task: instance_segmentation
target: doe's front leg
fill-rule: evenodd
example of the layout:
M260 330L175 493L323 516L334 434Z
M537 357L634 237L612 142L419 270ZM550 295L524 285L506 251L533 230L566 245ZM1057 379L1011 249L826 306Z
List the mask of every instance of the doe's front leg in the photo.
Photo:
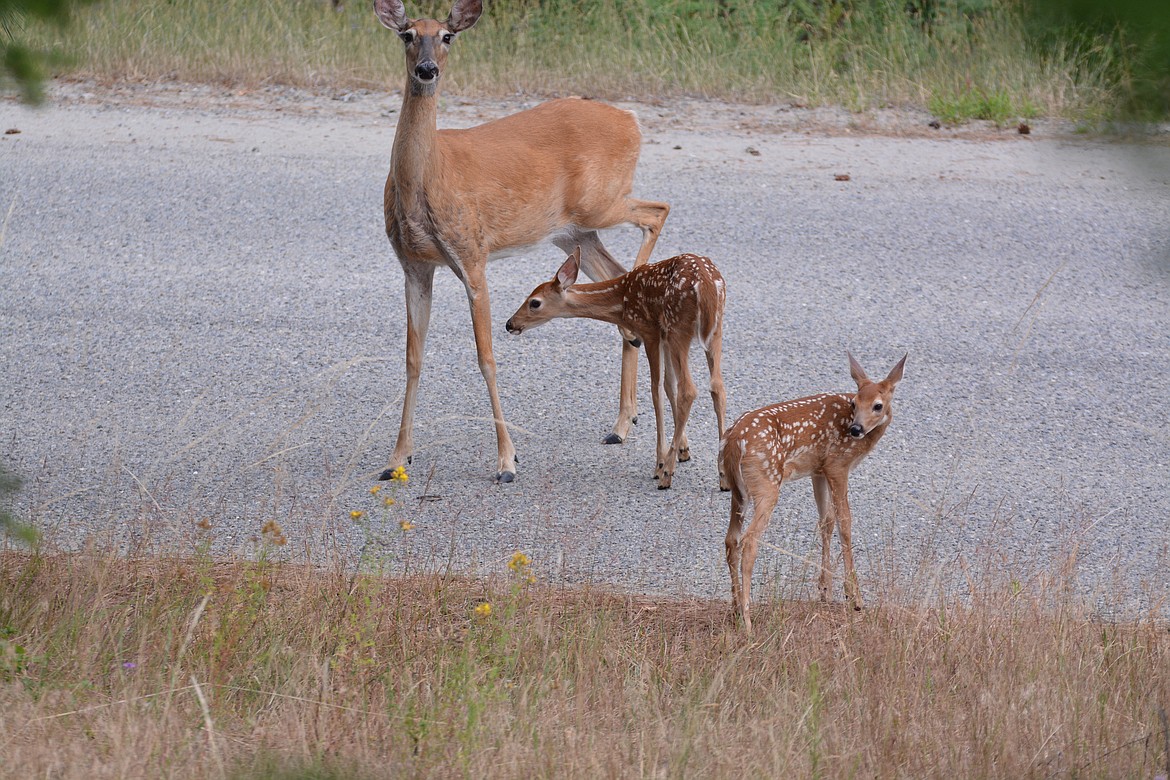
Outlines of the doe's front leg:
M492 343L490 301L487 284L481 267L475 272L469 262L465 284L470 306L479 366L487 387L492 409L498 449L496 481L500 483L511 483L515 477L517 460L514 446L507 428L496 382L496 365Z
M413 427L418 388L424 360L425 348L431 310L434 267L426 264L403 263L407 320L406 337L406 381L400 426L394 450L388 467L379 476L379 480L390 480L397 467L404 467L411 462L413 451Z

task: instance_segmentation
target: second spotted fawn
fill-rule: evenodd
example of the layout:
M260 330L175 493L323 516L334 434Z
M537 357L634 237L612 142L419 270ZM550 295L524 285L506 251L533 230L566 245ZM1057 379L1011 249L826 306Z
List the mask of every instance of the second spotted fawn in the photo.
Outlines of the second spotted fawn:
M829 600L832 578L829 545L835 525L838 530L844 558L846 596L855 609L861 609L862 601L854 567L851 542L852 517L848 500L848 473L875 447L892 420L892 395L903 374L905 355L881 382L871 381L856 360L849 354L851 374L858 388L856 393L822 394L776 404L743 414L727 431L720 444L721 466L731 490L731 515L725 543L732 590L733 612L741 617L746 631L751 632L749 608L752 571L758 547L776 505L782 483L811 476L818 510L822 547L822 561L819 582L821 600ZM753 515L745 533L744 527L749 501L753 506Z

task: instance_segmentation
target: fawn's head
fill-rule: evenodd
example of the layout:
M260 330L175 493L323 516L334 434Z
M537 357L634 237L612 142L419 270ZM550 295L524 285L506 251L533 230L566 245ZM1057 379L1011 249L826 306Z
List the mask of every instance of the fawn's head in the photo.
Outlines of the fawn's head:
M564 314L566 310L565 301L565 292L576 282L580 268L581 251L579 245L565 261L551 280L540 285L534 290L506 323L506 328L509 333L518 334Z
M374 10L381 23L386 27L396 32L405 45L408 76L411 94L426 96L434 94L442 69L445 64L448 50L456 34L473 26L482 13L482 0L457 0L444 23L431 19L412 20L406 16L405 8L401 0L374 0Z
M894 367L886 378L878 383L870 380L860 365L848 352L851 374L859 389L851 402L853 416L848 435L856 439L863 438L873 430L889 423L892 418L892 397L896 384L901 380L907 356L903 357Z

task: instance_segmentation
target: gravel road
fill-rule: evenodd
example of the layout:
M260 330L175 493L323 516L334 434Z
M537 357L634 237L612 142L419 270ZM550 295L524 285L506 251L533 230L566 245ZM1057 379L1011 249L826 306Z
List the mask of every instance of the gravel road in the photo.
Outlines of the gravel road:
M689 430L694 461L680 466L671 491L655 490L653 421L642 362L639 424L625 446L601 446L616 413L619 366L617 333L593 321L558 321L516 338L502 324L535 284L551 276L562 257L550 244L493 265L490 275L500 392L522 462L514 485L493 485L495 447L463 289L451 274L440 271L419 402L416 456L394 511L382 515L368 491L393 447L404 382L402 274L383 234L380 200L400 98L391 93L324 95L279 90L244 95L207 87L101 88L59 85L50 105L37 111L0 101L0 159L0 456L27 480L14 509L71 549L91 539L135 553L196 544L206 518L218 553L255 554L253 539L269 518L283 525L292 555L357 557L363 538L348 512L371 511L377 554L399 565L500 573L513 550L527 551L544 580L603 583L640 592L727 597L723 547L729 500L716 489L714 413L701 395ZM1101 613L1166 612L1170 588L1170 437L1163 394L1170 369L1170 149L1078 138L1038 124L1030 136L990 130L930 131L916 115L854 116L678 100L639 107L645 141L635 194L673 204L655 259L692 251L713 257L729 283L724 350L730 417L780 399L851 387L845 350L881 376L908 351L891 430L851 482L858 569L869 602L983 590L1044 595L1067 583ZM812 595L819 547L810 483L786 486L755 570L759 594ZM450 98L440 107L442 125L463 127L529 104ZM638 236L618 229L606 241L618 257L632 258ZM700 388L706 371L697 348L691 360Z

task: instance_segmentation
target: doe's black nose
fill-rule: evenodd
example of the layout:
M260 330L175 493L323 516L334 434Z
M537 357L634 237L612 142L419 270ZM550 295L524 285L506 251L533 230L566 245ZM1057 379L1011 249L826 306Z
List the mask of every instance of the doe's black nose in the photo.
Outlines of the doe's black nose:
M436 63L430 60L426 60L417 64L415 68L415 73L418 78L425 81L435 80L439 74L439 69Z

